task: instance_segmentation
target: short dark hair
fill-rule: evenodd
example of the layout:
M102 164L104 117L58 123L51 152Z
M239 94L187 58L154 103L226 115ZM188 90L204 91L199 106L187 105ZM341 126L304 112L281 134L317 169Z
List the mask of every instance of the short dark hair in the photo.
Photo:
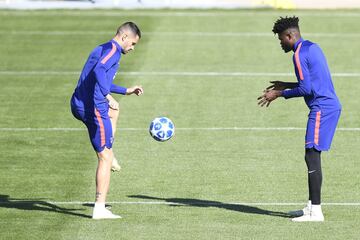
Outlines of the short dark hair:
M139 36L140 39L141 37L141 32L138 26L133 22L126 22L124 23L120 26L119 26L117 30L117 34L118 34L125 29L128 29L132 31L135 35Z
M295 16L291 17L287 17L287 15L285 18L281 17L275 22L272 30L274 34L280 34L286 30L291 28L295 28L299 30L299 24L298 26L299 20L299 18Z

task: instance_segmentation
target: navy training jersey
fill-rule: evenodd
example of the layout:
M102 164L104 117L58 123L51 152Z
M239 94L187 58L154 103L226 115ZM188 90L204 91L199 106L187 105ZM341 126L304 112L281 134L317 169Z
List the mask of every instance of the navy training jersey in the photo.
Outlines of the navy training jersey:
M303 96L307 105L310 110L320 111L323 110L333 111L341 109L341 105L335 92L329 68L325 57L320 47L316 44L310 41L301 39L300 39L295 43L294 50L293 61L296 75L298 82L298 86L293 89L283 91L282 96L287 99L290 98Z
M121 56L122 48L116 41L112 40L108 42L98 46L91 52L84 66L74 92L72 101L77 108L92 112L94 108L101 109L105 109L109 106L106 97L110 92L123 94L126 94L126 88L113 84L113 80L119 67L119 63Z

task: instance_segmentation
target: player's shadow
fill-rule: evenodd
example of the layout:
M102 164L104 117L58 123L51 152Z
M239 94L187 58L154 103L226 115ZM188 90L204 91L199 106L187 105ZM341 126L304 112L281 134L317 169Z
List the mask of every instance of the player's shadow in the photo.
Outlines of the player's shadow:
M75 212L75 211L84 210L84 209L63 208L56 205L40 199L20 199L12 198L11 199L9 195L4 195L0 194L0 208L5 208L14 209L25 210L42 211L53 212L57 213L70 215L74 216L87 218L91 218L91 216Z
M181 206L204 207L214 207L234 211L251 214L255 214L266 215L277 217L289 218L291 217L288 213L267 210L252 206L240 204L222 203L223 202L205 200L186 198L161 198L142 195L129 195L128 197L132 198L136 198L154 200L159 200L167 202L169 206Z

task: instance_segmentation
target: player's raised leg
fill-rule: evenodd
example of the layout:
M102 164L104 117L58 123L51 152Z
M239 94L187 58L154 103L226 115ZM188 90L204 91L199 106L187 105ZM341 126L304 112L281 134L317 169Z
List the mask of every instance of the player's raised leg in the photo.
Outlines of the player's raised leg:
M116 131L118 116L119 118L119 109L115 109L109 108L109 112L108 112L112 127L113 139L115 136ZM112 161L112 165L111 170L114 171L120 171L121 169L121 167L117 160L115 156L114 156Z
M113 156L112 150L105 147L103 151L97 153L98 159L98 165L96 173L96 196L95 205L93 210L93 214L92 219L112 219L121 218L120 216L113 214L107 209L105 207L105 203L110 183L110 175L111 167Z
M117 124L118 119L120 110L119 109L115 109L109 108L108 114L112 125L113 137L115 136Z

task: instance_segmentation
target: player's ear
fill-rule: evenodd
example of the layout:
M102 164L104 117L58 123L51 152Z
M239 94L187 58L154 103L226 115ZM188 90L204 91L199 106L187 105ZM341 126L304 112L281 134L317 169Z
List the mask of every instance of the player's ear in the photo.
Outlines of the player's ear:
M292 39L296 39L297 33L295 30L291 30L290 32L289 30L289 34L291 38L289 38L289 40Z
M292 40L294 36L293 35L291 32L288 32L286 35L287 40L290 41Z
M128 35L127 34L123 34L122 37L122 41L124 42L128 37Z

